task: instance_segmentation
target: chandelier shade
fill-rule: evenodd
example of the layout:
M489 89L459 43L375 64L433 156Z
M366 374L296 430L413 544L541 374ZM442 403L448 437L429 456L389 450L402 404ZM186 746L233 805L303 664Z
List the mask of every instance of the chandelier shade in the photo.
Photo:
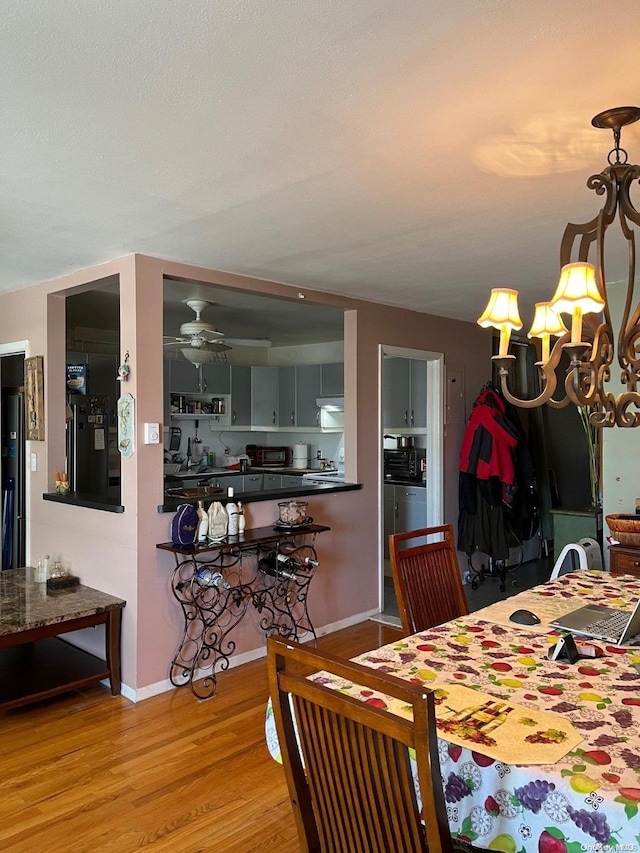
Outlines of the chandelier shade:
M528 337L541 339L541 358L537 363L540 390L535 398L520 399L509 391L509 374L515 358L508 350L511 331L521 328L517 305L517 290L492 289L488 307L477 322L484 327L493 326L501 331L499 354L492 357L498 368L501 391L507 400L518 407L533 408L546 404L558 408L571 404L588 411L591 424L596 427L640 427L640 306L634 296L636 272L636 227L640 225L640 214L631 201L631 188L640 181L640 167L629 164L627 152L620 146L621 128L640 119L640 107L617 107L605 111L592 118L592 126L613 131L614 147L608 154L608 164L602 172L588 178L587 186L605 199L600 211L584 224L568 223L560 245L560 278L551 302L539 303ZM627 249L628 262L626 299L616 338L612 325L607 295L604 265L606 231L617 218ZM560 381L557 373L563 354L568 356L563 396L553 397ZM615 356L623 389L615 395L609 388ZM563 324L560 314L569 314L572 319L570 333ZM550 350L550 336L558 338Z
M601 313L606 303L600 294L596 281L594 264L579 262L563 265L556 291L551 301L552 309L559 314L568 313L572 315L572 344L581 342L582 318L587 313Z
M554 310L551 302L536 303L533 323L527 335L530 338L539 338L542 343L542 356L541 361L545 362L549 359L550 351L550 340L551 336L557 337L566 334L568 331L562 319L561 315Z
M519 315L517 302L518 292L512 289L496 288L491 290L489 301L484 312L477 322L482 327L494 327L500 330L500 355L506 355L511 332L521 329L523 325Z

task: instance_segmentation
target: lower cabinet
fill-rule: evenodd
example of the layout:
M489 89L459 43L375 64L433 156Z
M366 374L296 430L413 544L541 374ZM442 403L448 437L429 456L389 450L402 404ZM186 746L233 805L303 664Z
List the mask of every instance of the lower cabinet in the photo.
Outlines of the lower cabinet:
M253 474L236 474L220 476L214 479L215 485L223 489L225 493L229 487L233 487L235 494L253 491L260 491L263 487L263 473Z
M263 479L264 475L261 473L257 474L245 474L243 477L243 492L260 491L263 489Z
M398 485L384 484L384 549L385 557L389 557L388 535L414 530L427 527L426 488L422 486Z
M302 480L301 476L293 475L282 475L282 488L288 488L297 487L302 485Z
M282 488L282 476L278 474L263 473L263 490L271 490L278 489Z

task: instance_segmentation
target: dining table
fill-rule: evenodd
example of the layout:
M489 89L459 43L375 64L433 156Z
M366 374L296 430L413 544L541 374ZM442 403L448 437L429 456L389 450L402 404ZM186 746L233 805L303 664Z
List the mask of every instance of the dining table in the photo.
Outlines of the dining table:
M586 569L564 575L469 614L357 656L354 661L435 690L439 758L448 820L453 837L466 845L509 853L575 853L600 850L640 851L640 646L620 646L593 640L578 645L581 656L576 662L548 657L563 633L549 625L559 617L589 602L630 611L640 596L640 578ZM387 698L323 672L309 677L395 713L404 713ZM274 760L281 760L273 713L269 703L265 728L267 745ZM515 624L509 617L517 609L531 610L541 621L534 625Z

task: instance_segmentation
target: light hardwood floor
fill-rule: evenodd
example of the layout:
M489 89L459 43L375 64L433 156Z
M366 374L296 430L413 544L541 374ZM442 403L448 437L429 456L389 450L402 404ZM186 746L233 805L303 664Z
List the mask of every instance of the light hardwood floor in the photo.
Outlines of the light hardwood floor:
M186 687L134 704L100 686L33 706L0 713L0 849L4 853L116 853L145 850L175 853L300 853L281 766L272 760L264 743L264 720L268 692L265 661L260 660L219 675L217 696L199 703ZM398 630L368 621L320 639L320 648L350 657L398 638Z

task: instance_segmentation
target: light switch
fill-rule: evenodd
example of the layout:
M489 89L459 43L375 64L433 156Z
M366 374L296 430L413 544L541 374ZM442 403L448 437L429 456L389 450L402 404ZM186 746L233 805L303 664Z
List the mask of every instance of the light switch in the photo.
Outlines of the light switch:
M160 430L159 423L144 423L144 444L160 444Z
M37 453L33 452L30 456L30 466L31 472L36 472L37 470Z

